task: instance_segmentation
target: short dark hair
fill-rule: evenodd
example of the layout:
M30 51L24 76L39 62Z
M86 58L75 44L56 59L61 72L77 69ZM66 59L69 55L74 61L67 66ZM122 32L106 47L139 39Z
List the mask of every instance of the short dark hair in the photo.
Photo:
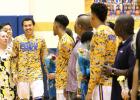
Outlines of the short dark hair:
M81 42L84 43L88 41L91 41L93 34L93 32L92 31L88 31L84 33L81 38Z
M3 27L4 26L0 25L0 32L1 30Z
M134 34L134 18L132 16L124 15L119 17L118 17L115 23L115 28L114 29L117 34L122 35L130 35Z
M65 29L69 23L69 20L67 16L65 15L57 15L55 18L55 22L57 22L63 26Z
M7 25L11 26L12 28L12 25L8 22L6 23L2 23L1 26L2 24L2 28Z
M35 25L35 22L33 18L27 17L23 19L22 22L22 27L24 22L25 21L32 21L33 25Z
M91 6L91 12L95 14L96 14L96 16L101 20L99 21L105 22L105 21L107 17L108 9L106 5L102 3L93 3Z

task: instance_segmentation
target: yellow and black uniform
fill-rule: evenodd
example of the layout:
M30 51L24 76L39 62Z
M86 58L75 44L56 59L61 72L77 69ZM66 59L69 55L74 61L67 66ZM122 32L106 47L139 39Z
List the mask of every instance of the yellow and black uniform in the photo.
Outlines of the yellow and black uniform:
M56 61L56 89L62 89L62 90L66 88L67 76L67 68L70 55L74 45L74 41L73 40L70 36L65 33L64 34L61 38L60 40L59 38L58 49L58 55Z
M102 74L102 71L101 70L103 66L108 65L108 67L111 67L114 63L115 58L116 54L117 41L116 36L113 30L107 26L103 25L100 25L96 30L96 32L92 38L90 46L91 46L90 49L90 79L88 87L88 93L92 93L94 88L95 88L95 86L100 84L105 85L111 85L112 80L109 78L105 76L107 75Z
M21 35L15 38L15 40L13 42L13 48L12 65L12 72L13 74L17 74L18 76L18 82L31 82L35 80L39 80L43 78L42 74L41 65L41 61L43 64L44 60L44 57L47 53L47 49L46 45L45 40L35 36L34 34L30 39L27 39L24 33L23 35Z
M10 61L10 52L8 50L4 50L6 51L0 55L0 100L14 100L15 96L14 89L14 84L12 80L11 72Z

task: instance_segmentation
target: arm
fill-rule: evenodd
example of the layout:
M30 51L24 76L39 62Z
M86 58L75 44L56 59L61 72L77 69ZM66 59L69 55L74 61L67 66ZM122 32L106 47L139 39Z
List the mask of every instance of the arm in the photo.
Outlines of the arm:
M18 58L19 48L19 44L17 40L16 39L13 41L13 45L11 57L11 64L12 74L17 74L17 68Z
M11 71L13 76L13 80L16 84L17 82L17 73L18 75L17 69L18 65L17 67L18 63L18 59L19 47L19 43L17 39L16 38L13 42L13 45L11 57L11 66L10 64L11 67Z
M41 42L42 44L41 51L40 55L41 54L40 56L42 65L44 68L45 72L47 72L47 68L45 66L45 57L47 56L48 52L48 51L45 40L43 38Z
M59 42L58 49L58 53L56 61L56 74L60 74L58 73L60 69L65 69L67 68L64 68L68 66L68 62L70 57L70 55L72 51L74 44L73 40L68 38L69 37L63 37Z
M71 53L74 45L74 41L70 39L66 40L63 40L62 43L62 51L60 51L64 53L64 55L61 55L64 57L62 58L69 59Z
M41 58L43 65L44 63L46 55L47 57L48 51L47 46L45 41L46 40L42 39L42 43L41 52Z
M129 69L120 69L112 68L104 67L103 71L106 73L106 72L109 73L111 74L109 75L122 76L131 77L133 72L133 69L135 64L136 58L133 51L130 49L131 50L127 52L129 52L128 55L128 66L125 66Z
M113 68L112 73L112 75L121 76L127 76L128 74L128 69L123 70L119 69Z
M92 37L90 52L90 78L88 86L88 94L92 94L93 90L98 82L99 82L101 74L101 68L104 64L105 58L105 53L106 41L106 37L103 33L103 36L100 32L100 34L95 34L93 38Z
M128 75L128 69L123 70L115 68L112 68L107 66L103 66L102 70L104 74L108 75L109 76L124 76Z
M131 46L128 52L129 52L128 56L129 54L128 63L128 71L126 75L125 74L126 77L131 79L133 75L133 71L136 61L136 56L134 54L133 50L131 50Z
M105 60L105 55L106 49L105 51L106 43L106 38L105 34L99 33L100 34L95 34L92 38L90 48L90 79L88 85L88 91L86 96L86 100L91 100L92 96L92 93L95 87L99 82L101 77L101 68L104 64Z
M132 83L133 87L132 85L131 98L133 100L137 100L136 97L138 86L138 74L139 66L138 68L139 62L138 58L136 61L136 63L134 68L133 77L133 85Z

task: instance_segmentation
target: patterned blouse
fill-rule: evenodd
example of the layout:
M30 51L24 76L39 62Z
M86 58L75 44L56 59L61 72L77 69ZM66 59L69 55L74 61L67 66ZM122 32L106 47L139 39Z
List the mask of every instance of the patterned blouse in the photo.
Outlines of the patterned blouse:
M10 65L10 52L8 50L4 50L6 51L0 55L0 100L14 100L15 96L14 89L14 84L12 80L11 70Z
M13 47L12 64L12 73L15 74L15 72L18 76L18 80L19 82L23 81L26 82L30 82L34 80L42 79L42 77L41 64L42 66L44 62L44 58L47 53L47 49L46 45L45 40L35 36L31 36L33 37L29 39L27 39L24 33L23 35L21 35L15 38L15 40L13 42Z
M76 66L77 79L78 83L78 88L81 88L81 83L89 83L87 81L89 80L87 79L90 75L89 66L90 66L89 55L89 51L88 47L89 43L86 43L82 44L81 42L81 45L77 52L78 52L78 58Z
M116 38L117 38L113 30L107 26L103 25L101 25L97 28L96 32L93 37L91 41L90 48L90 79L88 87L88 93L92 93L92 92L96 85L100 84L107 85L111 85L111 79L107 77L105 76L107 75L102 74L101 68L104 66L106 66L111 67L114 63L115 58L116 54L116 50L117 44Z
M67 76L67 68L70 55L74 45L74 41L73 40L70 36L65 33L59 41L58 46L58 53L56 61L56 88L58 89L62 89L66 88Z

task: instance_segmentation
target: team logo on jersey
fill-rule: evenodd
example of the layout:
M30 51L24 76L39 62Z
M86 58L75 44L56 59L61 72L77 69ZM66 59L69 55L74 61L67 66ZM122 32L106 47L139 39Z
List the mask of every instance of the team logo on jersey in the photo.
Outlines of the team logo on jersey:
M23 51L32 51L37 50L38 46L38 43L36 42L21 42L20 45L20 49Z

